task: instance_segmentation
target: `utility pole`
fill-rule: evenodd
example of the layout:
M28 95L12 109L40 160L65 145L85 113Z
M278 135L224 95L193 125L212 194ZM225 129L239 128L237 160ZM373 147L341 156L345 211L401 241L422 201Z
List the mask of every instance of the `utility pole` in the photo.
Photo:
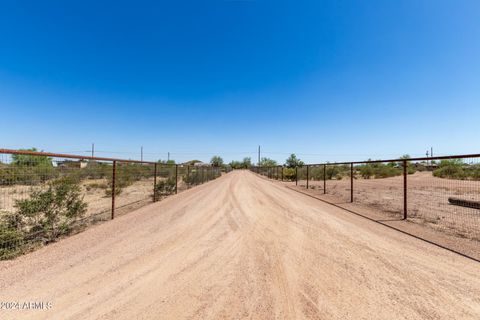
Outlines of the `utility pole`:
M430 157L433 157L433 147L431 147Z
M143 146L141 146L141 161L143 161Z
M91 150L91 156L93 159L94 155L94 151L95 145L96 144L92 143Z
M171 160L170 159L170 152L168 152L167 155L167 161Z
M259 144L258 149L258 161L257 165L260 165L261 157L261 147Z

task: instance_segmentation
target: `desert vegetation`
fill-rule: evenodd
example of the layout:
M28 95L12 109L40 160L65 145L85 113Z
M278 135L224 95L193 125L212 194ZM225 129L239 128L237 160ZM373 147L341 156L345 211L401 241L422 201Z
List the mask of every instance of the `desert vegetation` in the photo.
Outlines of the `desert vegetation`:
M115 169L115 183L113 183L113 166L111 162L53 159L47 156L29 155L12 155L9 162L0 163L0 259L9 259L35 246L55 241L60 237L67 235L83 226L110 218L112 206L112 193L116 196L115 207L123 212L148 203L152 200L157 201L173 194L178 190L183 190L218 177L225 166L221 157L213 159L219 167L213 166L204 167L200 166L175 165L174 161L159 161L157 167L156 183L154 188L155 166L151 163L136 163L117 161ZM38 151L33 148L27 151Z
M78 181L69 177L63 177L49 181L48 186L45 190L40 190L32 189L29 198L15 201L15 206L17 210L3 215L0 224L0 259L10 258L22 252L25 248L22 244L24 240L29 240L33 237L40 240L45 243L54 241L59 237L67 234L71 231L73 223L84 215L88 206L84 201ZM8 245L14 243L14 246Z
M251 159L250 157L246 157L241 161L231 161L229 164L230 167L234 169L248 169L253 166L252 165Z
M468 180L480 180L480 164L468 164L464 163L461 159L453 159L451 160L441 160L439 164L438 163L438 168L433 171L433 174L435 177L451 179Z

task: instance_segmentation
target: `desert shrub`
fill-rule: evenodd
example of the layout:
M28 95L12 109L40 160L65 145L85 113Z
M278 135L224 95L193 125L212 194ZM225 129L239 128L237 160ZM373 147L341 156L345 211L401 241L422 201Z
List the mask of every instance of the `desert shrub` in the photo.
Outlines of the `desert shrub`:
M10 259L20 254L22 250L24 236L22 231L16 229L6 225L2 223L0 226L0 260Z
M284 180L290 180L292 181L296 179L295 173L295 168L283 168L283 172Z
M0 167L0 185L13 185L17 184L26 185L34 185L39 184L54 178L58 177L58 171L50 164L41 163L33 166L22 164L17 164L14 163Z
M480 180L480 165L472 165L469 170L469 176L474 180Z
M375 173L374 170L374 169L371 164L365 164L360 166L359 165L358 169L362 178L367 179L369 179L373 177Z
M374 178L376 179L381 178L385 178L397 176L403 174L403 168L396 163L392 162L387 164L381 163L367 163L356 167L363 179L367 179Z
M17 227L25 226L25 231L36 232L47 241L53 241L60 235L68 233L73 222L77 219L83 216L87 209L87 205L82 199L80 187L77 182L67 177L63 177L49 182L47 190L32 190L29 199L17 200L14 206L19 210L16 214L19 219Z
M330 180L333 179L341 180L343 177L350 174L350 166L348 165L327 165L326 168L326 179Z
M312 166L314 167L310 167L309 176L314 180L323 180L323 166Z
M266 157L262 157L259 163L258 162L258 166L265 167L273 167L279 165L276 163L278 162L274 160Z
M164 178L167 178L171 176L175 175L175 166L161 166L157 168L157 176Z
M375 174L375 178L385 178L397 176L403 174L403 169L398 167L396 167L390 163L386 165L382 164L380 164L376 167Z
M104 179L112 176L112 167L110 164L106 163L93 161L89 161L86 167L82 168L73 169L65 169L70 172L68 174L77 176L79 180L92 179Z
M168 178L168 179L157 182L155 189L155 199L160 199L161 197L165 197L171 195L175 193L176 185L176 180L173 178Z
M124 188L125 188L131 185L135 182L153 176L153 167L141 164L127 163L120 163L122 164L117 164L115 180L115 195L120 195ZM105 191L105 195L109 198L112 194L113 180L113 175L110 173L107 177L107 187ZM110 166L110 171L113 168Z
M19 154L16 154L12 155L12 164L20 166L52 166L52 160L51 158L46 156L26 155ZM22 151L29 151L36 152L40 151L35 148L30 148L32 149L19 149Z
M93 183L90 183L85 185L85 189L88 191L92 190L93 189L102 189L106 190L108 188L108 184L105 182L97 182Z
M309 169L309 177L314 180L324 180L324 171L325 169L325 176L327 180L336 179L340 180L346 176L350 176L350 165L339 165L329 164L324 169L324 165L316 166L311 166Z
M209 168L193 168L189 170L188 175L186 172L183 176L183 180L188 186L201 184L202 182L211 180L217 178L221 175L221 169L219 168L213 168L207 167Z
M461 159L454 159L450 160L443 160L439 162L438 168L433 171L433 175L437 177L450 179L471 180L480 180L480 164L468 164L464 163Z
M438 168L433 171L433 176L442 178L457 179L464 179L468 176L464 170L464 162L460 159L453 159L451 160L441 160L438 166Z
M427 170L427 169L424 163L416 163L415 166L416 171L423 172Z
M408 165L407 168L407 174L413 174L417 171L421 171L423 170L418 170L418 168L412 165Z
M298 180L302 180L306 179L306 177L307 167L305 166L300 166L298 167L297 168L297 175Z
M204 173L201 171L204 169L193 168L189 170L188 174L186 174L183 178L183 180L188 186L197 185L203 182L204 177Z
M407 174L414 174L417 170L417 164L412 164L411 161L408 160L411 159L410 155L406 154L402 156L401 155L400 159L405 160L407 160ZM391 165L402 170L402 174L403 172L403 160L402 162L399 162L395 165L394 163L390 163L387 165ZM425 170L425 167L424 168Z
M20 155L12 155L12 164L5 164L0 167L0 185L4 185L23 184L32 185L41 183L54 178L58 176L58 174L52 163L52 158L44 156ZM32 149L26 149L26 151L39 151L33 147Z

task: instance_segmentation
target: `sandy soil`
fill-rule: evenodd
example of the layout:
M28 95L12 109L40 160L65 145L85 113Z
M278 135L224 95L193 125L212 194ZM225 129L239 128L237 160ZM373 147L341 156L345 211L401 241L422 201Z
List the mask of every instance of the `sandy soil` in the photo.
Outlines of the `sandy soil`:
M148 206L11 261L0 262L0 301L52 301L53 307L49 310L0 310L0 319L327 319L480 319L480 265L472 261L331 206L245 171L231 173L211 182Z
M105 196L105 189L97 186L108 184L106 179L88 179L81 182L80 186L82 191L83 199L88 205L85 217L96 215L102 213L109 213L111 209L111 205L112 201L110 196ZM116 207L118 208L139 202L148 203L146 200L152 200L153 192L153 178L138 180L131 185L124 188L120 194L116 196ZM17 185L13 186L4 186L0 187L0 214L14 211L15 200L25 199L29 197L32 188L42 188L42 186L28 186ZM178 186L178 192L186 190L190 187L179 177ZM167 178L157 177L158 182Z
M480 181L468 181L437 178L432 176L431 172L419 172L408 176L408 217L414 221L427 225L432 228L460 236L480 240L480 210L451 205L447 202L449 197L459 197L467 199L480 201ZM390 216L403 216L403 176L391 177L393 178L375 179L364 179L358 178L354 180L354 203L366 205L373 209L380 210ZM350 202L350 180L347 178L342 180L327 180L327 194L337 195L340 201ZM323 181L309 181L309 187L317 190L319 194L323 194ZM300 181L299 186L305 186L306 181Z
M103 212L110 212L112 201L110 197L105 195L105 188L91 187L97 185L106 185L107 181L104 179L89 179L81 182L81 188L84 201L88 204L87 211L85 215L86 217ZM153 192L153 178L137 181L129 186L124 188L120 194L116 198L116 206L120 207L143 200L151 199ZM32 187L28 186L17 185L15 186L0 187L0 210L4 212L11 212L15 210L14 205L16 200L28 198L32 188L43 188L36 186Z

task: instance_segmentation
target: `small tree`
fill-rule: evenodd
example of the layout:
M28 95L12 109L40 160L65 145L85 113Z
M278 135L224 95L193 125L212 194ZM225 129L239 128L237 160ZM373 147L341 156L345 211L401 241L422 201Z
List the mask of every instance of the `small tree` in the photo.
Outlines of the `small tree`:
M13 155L12 156L12 164L19 166L35 166L52 167L52 160L50 157L44 156L23 155L21 154L15 154ZM35 148L32 148L28 149L19 149L22 151L28 151L37 152L39 151Z
M242 162L242 167L246 169L250 168L252 166L251 159L250 157L245 157Z
M260 161L259 166L268 167L277 166L277 162L274 160L269 158L263 157Z
M299 166L303 166L304 164L304 162L297 158L298 157L294 154L292 154L286 159L286 163L285 163L287 167L292 168Z
M411 165L411 161L409 161L411 158L409 154L405 154L401 156L400 159L404 160L408 160L406 161L407 165L407 172L408 174L412 174L416 172L416 167L413 165ZM403 163L404 162L398 164L398 165L403 167Z
M156 162L160 164L174 165L176 164L175 160L161 160L161 159Z
M211 160L210 159L210 164L214 167L219 167L223 166L224 162L222 158L219 156L213 156Z

